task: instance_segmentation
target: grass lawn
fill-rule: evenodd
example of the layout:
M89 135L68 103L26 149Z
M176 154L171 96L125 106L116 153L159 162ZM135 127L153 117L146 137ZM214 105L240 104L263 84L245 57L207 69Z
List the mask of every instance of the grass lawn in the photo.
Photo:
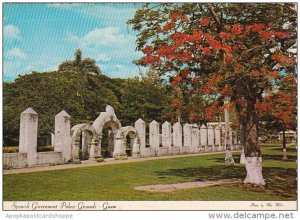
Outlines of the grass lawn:
M164 159L124 164L118 164L105 166L78 168L22 174L6 175L3 178L3 187L4 201L49 200L121 200L145 200L149 201L162 200L171 200L175 201L186 200L194 201L199 200L223 201L228 200L238 201L243 200L297 200L297 193L296 195L297 184L296 179L297 175L296 166L297 152L295 147L288 149L289 160L282 162L282 152L280 147L263 147L263 174L267 184L264 188L254 187L242 184L215 186L181 190L170 192L146 192L134 190L135 186L158 184L177 183L181 182L213 180L229 178L237 178L244 179L246 175L245 167L237 163L231 167L225 167L224 162L224 153L213 155L186 157L170 159ZM239 155L235 153L234 157L236 162L239 162Z

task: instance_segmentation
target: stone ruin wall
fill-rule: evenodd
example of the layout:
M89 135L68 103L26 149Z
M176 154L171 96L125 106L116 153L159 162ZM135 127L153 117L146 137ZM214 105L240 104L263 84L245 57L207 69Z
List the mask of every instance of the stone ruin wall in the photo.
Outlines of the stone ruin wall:
M9 169L63 164L69 162L80 163L79 152L79 135L85 131L89 133L89 141L88 146L89 156L88 160L92 162L99 162L103 161L101 154L101 142L103 126L107 123L111 123L114 131L114 146L113 157L116 159L127 159L126 148L126 137L128 133L135 134L132 143L132 158L145 157L153 157L170 155L189 154L208 152L226 151L226 145L230 146L231 150L240 150L241 148L238 138L237 132L230 129L228 133L230 137L225 139L225 128L224 123L208 123L207 125L187 124L182 125L177 121L174 125L166 121L161 125L154 120L147 125L141 118L136 121L134 127L129 126L122 127L111 106L107 106L106 111L100 113L99 117L94 121L93 125L85 124L76 125L71 128L70 124L71 118L64 110L55 116L55 132L51 139L52 144L54 148L54 152L37 152L37 140L38 114L31 108L26 109L21 115L20 126L19 153L3 153L3 165L4 169Z

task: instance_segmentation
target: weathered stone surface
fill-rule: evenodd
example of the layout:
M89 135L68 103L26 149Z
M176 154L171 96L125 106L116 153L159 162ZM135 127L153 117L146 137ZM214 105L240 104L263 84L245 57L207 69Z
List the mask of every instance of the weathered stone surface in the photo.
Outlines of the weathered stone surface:
M159 123L154 120L149 124L149 138L150 148L158 150L156 149L158 149L160 144L159 141Z
M173 126L173 145L175 148L179 148L182 149L182 127L180 123L178 122L176 122Z
M27 153L27 163L29 167L33 166L36 164L37 156L37 142L38 122L38 115L32 108L28 108L28 109L21 113L20 126L19 150L19 153Z
M114 149L113 156L116 160L120 160L127 159L126 149L125 138L123 135L123 133L120 129L117 133L116 138L115 147Z
M80 145L82 146L82 155L85 159L89 159L93 161L97 160L101 161L102 159L101 152L101 148L99 142L99 136L96 130L92 125L88 124L79 124L77 125L76 125L71 128L72 140L71 148L72 150L72 157L71 157L74 163L80 163L79 153ZM92 147L92 152L87 148Z
M27 153L4 153L3 156L3 168L6 169L12 169L23 168L27 167Z
M222 150L221 145L221 129L219 125L218 125L214 128L215 140L215 144L216 150L220 151Z
M141 157L140 148L139 140L137 136L134 140L132 151L132 156L133 158L137 158Z
M146 146L146 124L140 117L135 123L135 127L138 133L140 140L140 149L141 153L145 150Z
M183 150L182 148L183 153L188 153L192 152L193 148L192 150L192 125L187 123L183 126L184 140Z
M55 131L54 146L54 150L58 152L62 152L65 161L67 161L71 159L71 153L72 155L71 148L71 144L72 140L70 132L71 129L70 124L70 117L64 110L55 116Z
M207 149L206 150L207 146L207 130L205 125L204 124L200 127L201 141L201 146L205 148L205 152Z
M210 124L207 129L208 131L208 145L213 146L214 144L214 130L212 126Z
M192 147L190 153L192 153L196 151L198 149L199 145L199 128L197 124L193 124L192 127Z
M36 165L44 165L42 166L51 165L55 165L64 164L65 162L63 157L62 152L41 152L37 153L37 161Z
M170 149L172 144L171 125L170 123L166 121L162 125L162 147L164 147Z

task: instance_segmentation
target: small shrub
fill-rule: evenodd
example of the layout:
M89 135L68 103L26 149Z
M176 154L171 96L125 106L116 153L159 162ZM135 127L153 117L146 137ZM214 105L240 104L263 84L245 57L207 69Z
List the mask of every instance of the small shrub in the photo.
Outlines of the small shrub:
M46 145L48 146L43 146L37 149L37 152L45 152L54 151L54 147L50 145Z
M19 147L17 146L4 146L3 149L3 153L18 153L19 151Z

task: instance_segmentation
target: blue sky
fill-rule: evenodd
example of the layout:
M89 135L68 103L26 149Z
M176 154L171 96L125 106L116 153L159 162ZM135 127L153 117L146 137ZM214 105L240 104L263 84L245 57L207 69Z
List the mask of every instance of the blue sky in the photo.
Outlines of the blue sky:
M104 3L82 4L38 4L20 3L18 4L4 4L3 12L4 28L3 39L4 37L4 58L3 69L4 71L3 80L7 82L12 81L20 74L31 73L33 70L38 72L56 70L59 64L64 61L73 59L74 53L77 48L81 49L84 57L89 57L94 58L104 74L113 77L127 78L138 75L139 69L131 62L143 54L135 51L136 33L125 22L134 16L136 10L142 4L128 3Z

